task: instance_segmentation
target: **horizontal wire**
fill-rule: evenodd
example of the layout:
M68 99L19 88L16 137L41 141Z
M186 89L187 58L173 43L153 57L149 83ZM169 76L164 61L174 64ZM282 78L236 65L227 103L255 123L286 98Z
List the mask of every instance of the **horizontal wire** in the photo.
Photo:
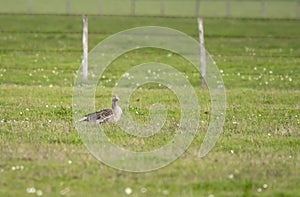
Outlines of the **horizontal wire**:
M227 16L226 14L223 16L200 16L192 15L194 16L180 15L155 15L148 14L150 15L137 14L131 15L133 14L104 14L74 13L45 13L38 13L18 12L0 12L0 16L3 15L13 15L11 16L18 15L33 16L37 15L46 16L83 16L81 15L95 16L102 17L100 16L107 17L128 17L132 18L137 17L146 18L144 17L151 18L172 18L176 19L178 18L195 19L199 17L210 19L217 19L215 20L224 19L245 20L277 20L282 21L280 20L299 21L300 17L266 17L268 16L263 17L259 16L255 17L247 17L239 16L241 17L235 16Z
M300 33L299 36L275 35L229 35L207 34L206 35L205 33L205 37L212 38L245 38L268 39L300 39ZM82 32L78 31L18 31L4 30L0 30L0 33L15 34L79 34L80 37L82 34ZM118 32L114 32L94 31L89 31L88 34L97 35L111 35L116 33ZM199 36L197 32L197 34L193 33L194 34L187 34L193 37L197 37ZM166 34L154 34L157 35L166 36Z

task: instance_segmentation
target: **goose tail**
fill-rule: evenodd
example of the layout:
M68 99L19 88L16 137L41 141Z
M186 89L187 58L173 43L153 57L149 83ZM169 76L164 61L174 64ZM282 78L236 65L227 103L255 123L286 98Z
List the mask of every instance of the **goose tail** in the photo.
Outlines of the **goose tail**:
M79 119L78 122L87 121L87 117L82 117L84 118Z

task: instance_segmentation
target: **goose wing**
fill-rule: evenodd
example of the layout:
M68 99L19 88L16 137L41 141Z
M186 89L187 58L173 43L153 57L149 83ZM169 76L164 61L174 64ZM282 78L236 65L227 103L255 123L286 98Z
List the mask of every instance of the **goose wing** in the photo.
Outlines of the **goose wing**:
M112 109L110 109L106 108L101 110L85 115L85 121L89 121L101 123L108 121L113 115L113 113Z

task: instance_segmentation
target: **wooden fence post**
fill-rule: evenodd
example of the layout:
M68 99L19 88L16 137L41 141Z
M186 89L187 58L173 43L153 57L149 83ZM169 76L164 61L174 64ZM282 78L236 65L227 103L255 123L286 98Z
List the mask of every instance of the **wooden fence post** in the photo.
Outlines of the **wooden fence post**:
M87 81L88 79L88 17L85 15L83 15L82 18L82 29L83 27L82 34L82 52L83 50L82 59L82 77L83 81Z
M195 14L197 18L199 16L199 14L200 0L196 0L195 5Z
M265 0L261 0L261 17L263 17L264 19L265 15Z
M298 0L297 11L296 17L299 18L300 18L300 0Z
M206 74L206 54L204 44L204 33L203 22L202 18L198 18L198 30L199 34L200 52L200 69L202 78L201 79L201 84L202 88L205 88L206 86L205 78Z
M226 0L226 16L229 17L230 17L230 8L231 4L230 6L230 0Z
M101 0L98 0L98 15L101 15Z
M70 14L71 7L71 3L70 0L66 0L66 14Z
M164 16L165 10L165 4L164 0L160 0L160 15L163 16Z
M28 13L32 14L32 0L28 0L28 4L27 11Z
M131 0L131 15L135 15L135 0Z

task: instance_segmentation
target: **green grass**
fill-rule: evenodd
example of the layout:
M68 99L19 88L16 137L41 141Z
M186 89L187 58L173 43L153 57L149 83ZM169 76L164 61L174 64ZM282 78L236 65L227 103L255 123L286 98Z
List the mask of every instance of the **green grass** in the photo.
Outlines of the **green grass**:
M226 119L221 136L212 151L204 158L197 158L198 151L209 123L209 115L204 113L210 110L210 99L208 91L198 88L200 81L200 74L185 60L174 53L171 58L168 51L150 49L136 50L123 55L113 62L105 72L96 91L96 106L100 108L109 106L111 91L118 78L132 66L149 61L157 61L171 65L187 75L190 82L195 87L201 109L199 132L189 148L180 158L164 168L149 173L129 173L110 168L97 160L89 153L75 129L72 117L72 88L76 74L81 62L81 16L56 16L0 15L0 22L0 178L0 196L35 196L25 191L32 187L42 191L43 196L126 196L124 191L127 186L133 189L132 196L213 196L297 196L300 192L299 168L300 132L299 102L300 98L300 48L300 20L204 19L206 48L213 57L221 71L226 88L227 101ZM161 132L147 139L136 138L123 132L117 126L108 126L105 131L113 142L127 149L141 151L154 150L172 139L176 121L180 115L178 102L171 91L151 84L136 90L131 97L129 110L137 122L148 122L149 106L156 102L163 102L168 109L168 117L166 127ZM180 30L197 39L197 28L196 19L129 17L94 17L89 17L89 49L108 36L124 29L145 25L153 25L166 26Z

